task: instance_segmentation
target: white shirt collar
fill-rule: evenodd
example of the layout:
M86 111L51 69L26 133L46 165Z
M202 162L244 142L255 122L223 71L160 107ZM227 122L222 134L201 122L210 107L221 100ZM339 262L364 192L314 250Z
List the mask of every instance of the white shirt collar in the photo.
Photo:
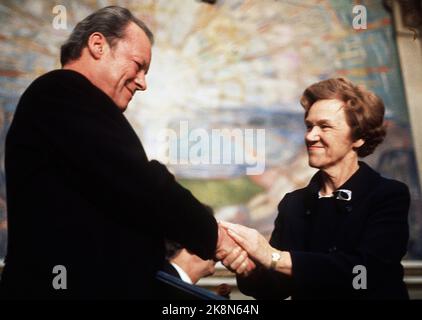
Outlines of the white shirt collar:
M322 195L320 191L318 193L318 199L325 198L330 198L334 197L334 194Z
M173 262L171 262L171 265L176 269L180 276L181 280L190 284L194 284L193 283L191 279L187 273L179 266Z

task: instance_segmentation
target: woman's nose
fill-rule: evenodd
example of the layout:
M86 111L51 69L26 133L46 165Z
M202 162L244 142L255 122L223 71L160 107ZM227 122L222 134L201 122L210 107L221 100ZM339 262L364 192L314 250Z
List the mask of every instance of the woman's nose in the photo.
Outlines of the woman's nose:
M319 136L319 130L317 126L312 127L305 135L305 140L311 142L318 141L320 137Z

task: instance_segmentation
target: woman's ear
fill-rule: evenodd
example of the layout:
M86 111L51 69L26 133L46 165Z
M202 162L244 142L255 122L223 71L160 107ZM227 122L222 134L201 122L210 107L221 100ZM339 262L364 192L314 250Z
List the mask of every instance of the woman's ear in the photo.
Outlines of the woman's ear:
M363 144L364 146L365 140L361 139L359 139L355 141L354 140L353 145L354 149L357 149L360 148Z
M93 58L97 60L101 58L103 55L108 46L106 39L102 33L98 32L95 32L90 35L88 39L87 46L89 52Z

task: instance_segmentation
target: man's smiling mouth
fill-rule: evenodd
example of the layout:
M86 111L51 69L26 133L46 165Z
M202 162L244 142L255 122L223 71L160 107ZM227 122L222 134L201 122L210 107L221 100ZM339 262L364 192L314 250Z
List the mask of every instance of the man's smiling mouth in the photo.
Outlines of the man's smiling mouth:
M133 96L135 92L136 91L132 91L129 87L125 86L126 89L130 92L131 96Z

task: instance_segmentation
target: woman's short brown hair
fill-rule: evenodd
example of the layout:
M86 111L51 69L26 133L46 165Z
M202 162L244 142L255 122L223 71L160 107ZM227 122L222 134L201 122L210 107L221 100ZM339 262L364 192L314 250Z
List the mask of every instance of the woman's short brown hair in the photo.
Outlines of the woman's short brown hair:
M384 116L385 110L383 101L375 94L364 87L359 85L355 85L349 80L342 78L333 78L313 84L305 89L300 101L305 110L305 117L306 117L312 105L319 100L330 99L336 99L344 102L344 108L346 116L346 120L352 131L352 139L355 140L362 139L366 142L356 150L359 157L364 157L371 154L380 143L384 140L386 133L386 128L384 124Z

